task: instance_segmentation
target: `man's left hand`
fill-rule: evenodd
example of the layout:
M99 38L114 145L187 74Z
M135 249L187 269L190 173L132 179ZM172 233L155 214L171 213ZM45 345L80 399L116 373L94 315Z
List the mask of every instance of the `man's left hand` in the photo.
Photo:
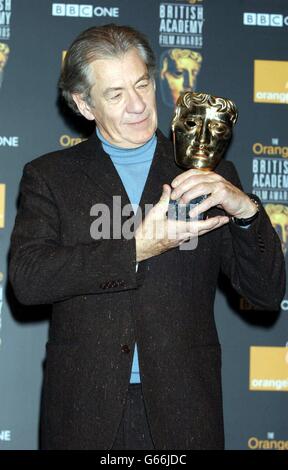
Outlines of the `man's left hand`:
M172 199L177 199L179 203L186 204L197 197L206 194L210 196L190 211L190 216L195 217L200 212L204 212L215 206L222 208L229 215L238 218L248 218L254 215L257 211L257 207L245 193L221 176L212 171L207 171L190 169L177 176L171 183L173 190L171 196Z

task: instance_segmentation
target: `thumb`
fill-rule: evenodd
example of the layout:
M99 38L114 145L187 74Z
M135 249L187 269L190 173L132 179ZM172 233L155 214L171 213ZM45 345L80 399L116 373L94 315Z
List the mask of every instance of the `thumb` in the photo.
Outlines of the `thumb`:
M168 184L164 184L162 189L162 193L160 198L158 202L155 207L161 211L165 212L167 211L170 199L170 196L172 191L169 185Z
M168 184L164 184L162 188L162 192L161 196L159 200L159 202L164 203L169 203L171 192L172 192L170 186Z

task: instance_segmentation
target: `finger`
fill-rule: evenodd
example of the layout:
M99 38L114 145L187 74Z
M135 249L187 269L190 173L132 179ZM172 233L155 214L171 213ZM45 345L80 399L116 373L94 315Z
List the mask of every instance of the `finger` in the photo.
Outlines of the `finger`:
M177 199L182 196L182 194L189 190L190 189L198 183L197 179L194 179L196 175L190 176L192 175L188 176L174 188L171 194L171 198L173 199ZM198 177L201 178L200 183L203 178L202 174L199 174Z
M174 178L172 182L171 183L172 188L176 188L179 184L183 183L186 179L194 175L201 175L207 173L202 170L192 169L190 169L186 171L176 176L178 177Z
M198 204L193 204L193 201L197 195L197 194L191 196L190 203L191 210L189 212L189 216L192 218L197 218L199 214L204 212L208 210L212 207L217 206L218 208L218 201L217 197L214 196L216 195L209 194L208 197ZM204 195L203 193L200 195Z
M199 231L199 236L200 236L211 231L229 223L229 217L225 216L220 216L218 223L209 228L201 229L203 230Z
M159 212L164 214L167 212L171 195L171 189L169 185L168 184L164 184L162 188L162 193L160 198L157 204L155 204L154 208L154 212Z
M192 205L194 199L200 197L198 196L208 195L212 194L215 190L215 186L213 184L209 183L200 183L202 184L198 184L192 188L190 188L186 191L177 199L178 203L183 204L187 204L191 202L192 202Z
M201 190L201 186L205 187L206 184L211 184L215 188L218 181L215 180L215 178L211 178L211 175L202 171L201 174L191 176L184 181L172 190L171 197L173 199L177 199L181 197L187 192L191 190ZM188 202L188 200L186 197L185 201Z
M229 222L229 217L227 216L217 216L202 220L190 222L187 222L187 231L189 230L190 233L194 233L195 235L195 231L196 229L198 233L203 233L214 229Z
M164 184L162 187L162 193L160 198L158 202L159 203L165 203L170 200L171 193L171 189L169 185L168 184Z
M213 182L225 180L224 179L224 178L218 174L211 170L208 171L196 169L191 169L184 172L173 179L171 183L171 188L175 189L180 185L184 183L188 178L190 178L194 180L202 179L203 177L208 178L210 179L208 180Z

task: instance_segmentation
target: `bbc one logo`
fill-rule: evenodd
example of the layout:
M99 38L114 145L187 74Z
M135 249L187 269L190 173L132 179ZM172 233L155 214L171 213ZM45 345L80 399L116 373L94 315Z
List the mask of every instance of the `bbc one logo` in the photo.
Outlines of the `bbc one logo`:
M258 13L245 12L243 15L243 24L246 26L272 27L279 27L288 26L288 16L285 16L281 14Z
M119 17L119 7L103 7L84 4L72 4L56 3L52 3L52 16L71 17L93 18L93 16L98 17Z

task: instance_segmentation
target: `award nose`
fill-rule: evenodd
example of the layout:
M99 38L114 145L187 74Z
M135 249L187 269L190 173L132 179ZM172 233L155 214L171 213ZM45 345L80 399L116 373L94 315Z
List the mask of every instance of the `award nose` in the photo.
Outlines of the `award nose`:
M202 145L206 143L209 139L208 133L209 133L207 122L204 120L203 120L199 123L197 131L197 139L200 145L202 144Z

